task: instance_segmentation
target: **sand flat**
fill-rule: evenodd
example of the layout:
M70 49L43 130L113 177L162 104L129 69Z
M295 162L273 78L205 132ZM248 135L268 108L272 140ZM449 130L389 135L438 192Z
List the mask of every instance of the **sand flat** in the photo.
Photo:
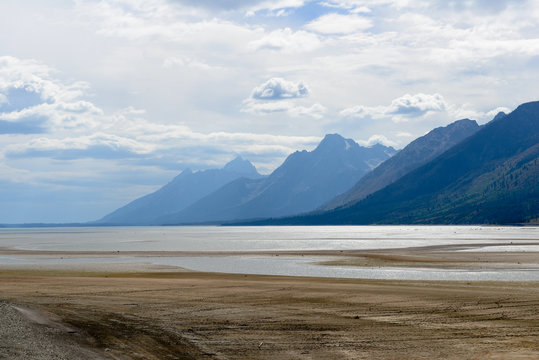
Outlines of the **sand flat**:
M331 266L382 267L413 267L447 269L478 270L519 269L539 270L539 252L533 250L539 246L539 242L513 242L502 245L498 243L479 242L467 244L449 245L435 245L431 246L387 249L363 250L257 251L81 251L37 250L25 250L6 247L0 247L0 257L26 259L75 259L79 258L92 259L108 259L107 263L95 264L95 269L118 267L117 263L121 263L124 258L132 259L175 257L211 257L244 256L270 257L279 256L310 258L315 263ZM130 268L135 271L142 268L147 270L148 266L137 263ZM0 260L0 269L7 269L17 267L13 264L2 264ZM511 251L513 247L534 249L531 251ZM78 265L72 263L62 267L65 269L73 268ZM49 268L61 268L61 260ZM33 265L23 263L19 268L27 268ZM493 246L497 251L482 251ZM129 264L125 263L121 266L124 270L129 268ZM505 247L510 251L499 251ZM169 267L161 265L164 269Z
M372 280L252 275L197 272L170 266L135 263L96 263L92 264L0 265L0 301L12 311L15 307L40 316L41 323L31 329L44 344L50 343L50 333L54 334L54 351L90 353L98 358L127 359L512 359L539 359L539 282L477 282ZM323 259L333 257L329 265L485 269L539 268L538 252L489 252L459 251L458 246L431 246L423 248L335 251L225 252L91 252L0 249L0 256L38 258L91 257L206 256L243 255L264 256L306 256ZM25 355L15 342L0 341L0 358L19 353ZM16 339L17 330L0 323L0 331ZM51 348L43 346L49 353L34 358L49 359ZM32 342L33 355L40 347ZM53 328L47 328L47 315Z
M539 285L535 282L468 283L463 282L389 281L219 274L184 271L146 271L142 272L11 269L0 270L0 300L53 314L67 326L85 334L85 346L89 345L113 359L313 359L431 359L436 358L459 359L502 359L506 358L535 359L539 357Z

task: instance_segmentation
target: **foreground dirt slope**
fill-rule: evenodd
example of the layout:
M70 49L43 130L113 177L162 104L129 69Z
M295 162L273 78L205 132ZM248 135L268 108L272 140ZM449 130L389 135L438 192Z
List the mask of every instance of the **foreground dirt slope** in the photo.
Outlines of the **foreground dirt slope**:
M3 270L0 274L0 299L56 315L68 326L79 330L85 343L116 359L402 359L503 359L508 358L539 359L539 287L537 283L460 283L397 281L379 281L234 275L190 272L150 273L78 273L57 271Z

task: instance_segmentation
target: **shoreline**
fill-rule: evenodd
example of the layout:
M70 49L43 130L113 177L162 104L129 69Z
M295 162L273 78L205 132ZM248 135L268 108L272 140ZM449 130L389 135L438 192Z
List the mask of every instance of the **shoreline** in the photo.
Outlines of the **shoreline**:
M360 250L297 250L261 251L72 251L50 250L30 250L7 247L0 247L0 256L24 259L55 259L100 258L109 260L129 258L196 257L227 257L231 256L254 257L286 257L311 258L314 264L328 266L403 268L423 268L477 270L497 270L501 269L512 270L539 270L539 251L481 251L485 248L491 247L508 248L514 247L539 246L539 242L533 242L528 241L501 244L484 242L478 243L446 245L437 245L418 247ZM0 265L0 269L15 268L15 264ZM20 267L32 267L32 264L21 263ZM67 264L63 267L77 266L72 264ZM105 265L112 266L113 262Z
M229 251L200 252L174 251L49 251L0 248L0 258L49 259L50 264L0 264L0 307L4 318L0 319L0 358L45 360L62 358L117 359L394 359L497 359L506 358L539 359L539 281L487 281L393 280L237 274L195 271L175 266L136 262L121 262L122 258L196 257L201 256L289 257L313 260L319 266L456 269L472 270L481 269L539 269L539 251L484 251L485 246L506 246L495 242L374 250L256 251ZM533 240L505 244L511 246L539 245ZM62 259L88 259L90 263L60 263ZM103 257L111 262L98 262Z

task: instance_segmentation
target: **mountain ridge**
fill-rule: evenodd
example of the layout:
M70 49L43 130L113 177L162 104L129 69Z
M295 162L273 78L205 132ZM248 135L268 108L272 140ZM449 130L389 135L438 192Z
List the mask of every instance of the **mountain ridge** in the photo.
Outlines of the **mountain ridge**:
M178 213L159 220L165 224L175 224L214 221L226 221L238 219L255 218L296 214L312 210L339 193L345 191L371 168L373 162L377 164L388 158L395 150L390 147L380 146L368 148L361 146L351 139L346 139L337 134L328 134L313 151L297 151L288 156L282 164L268 176L259 180L237 179Z
M539 153L539 102L529 102L521 105L511 113L491 121L474 134L427 163L405 175L398 180L353 205L316 214L278 219L272 219L251 223L252 225L333 224L460 224L519 223L534 221L539 215L538 157Z
M444 127L435 128L425 135L414 140L403 149L371 171L361 178L352 188L323 205L319 210L329 210L341 206L349 206L359 201L368 195L390 184L409 172L426 163L474 133L480 128L476 121L468 119L463 119L454 122Z
M194 172L189 168L184 170L172 180L154 192L136 199L106 215L95 223L130 225L152 225L157 218L182 210L230 181L243 177L260 178L261 176L250 162L238 156L229 162L222 169L214 169L202 170Z

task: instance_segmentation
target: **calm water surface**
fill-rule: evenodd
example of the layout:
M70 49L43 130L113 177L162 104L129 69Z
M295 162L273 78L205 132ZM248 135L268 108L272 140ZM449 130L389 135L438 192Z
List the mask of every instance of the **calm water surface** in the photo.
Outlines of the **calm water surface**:
M0 247L13 247L21 249L48 250L101 251L206 251L320 250L380 249L414 247L437 245L495 243L521 242L539 240L539 227L494 227L460 226L355 226L299 227L198 227L115 227L93 228L50 228L28 229L0 229Z
M0 247L9 247L21 249L81 251L237 251L322 250L381 249L431 246L436 245L463 245L461 251L467 251L466 245L484 245L479 251L488 251L495 247L497 251L539 251L539 227L426 226L352 226L348 227L135 227L0 229ZM0 264L22 264L29 263L46 265L96 263L147 263L176 266L202 271L278 275L386 279L432 280L464 280L539 281L539 271L535 269L503 270L459 270L408 268L365 268L315 265L315 258L256 256L234 256L145 257L83 258L36 258L0 257Z

